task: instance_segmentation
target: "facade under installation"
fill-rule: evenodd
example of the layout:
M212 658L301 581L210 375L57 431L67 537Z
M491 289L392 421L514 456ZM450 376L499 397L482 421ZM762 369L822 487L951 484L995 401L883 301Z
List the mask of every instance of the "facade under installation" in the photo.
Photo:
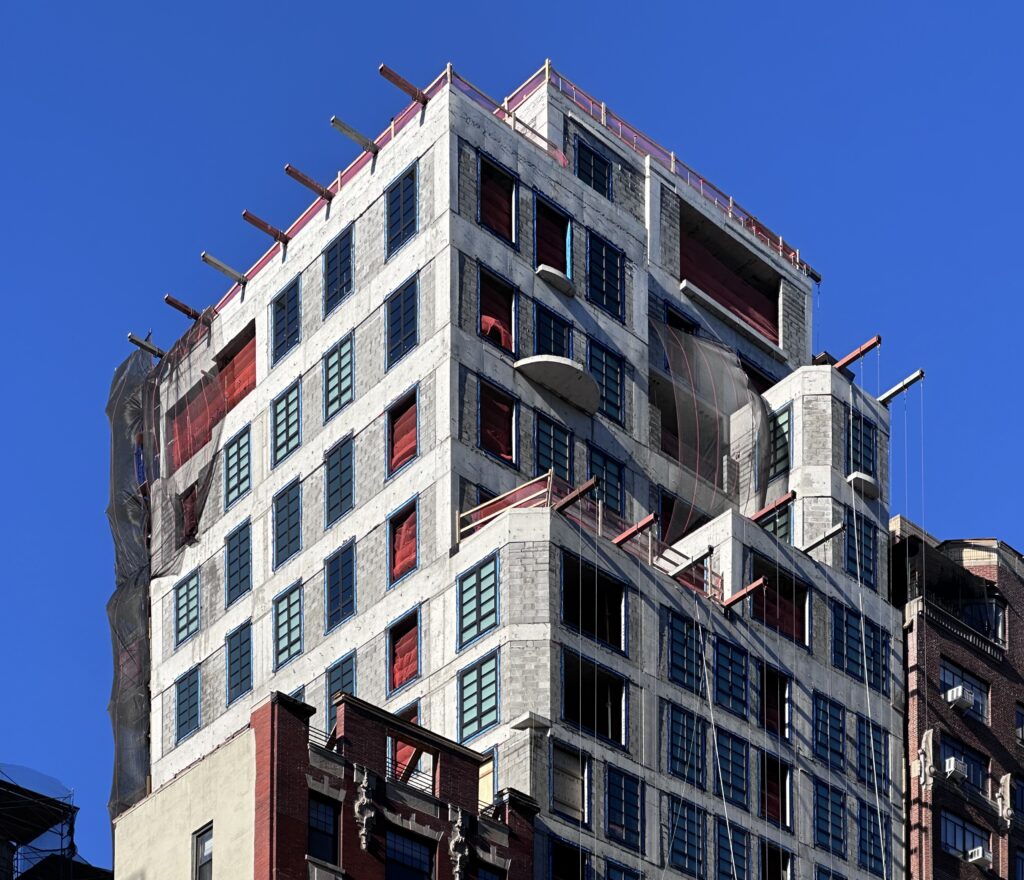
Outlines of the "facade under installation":
M812 291L818 276L790 243L548 64L502 102L492 101L449 67L423 91L381 68L413 101L373 140L332 119L363 151L326 186L287 166L290 175L319 194L307 212L284 230L246 214L274 243L244 275L206 258L237 281L214 309L189 313L192 327L166 352L133 354L117 372L108 408L113 428L111 522L117 546L117 588L109 606L117 672L112 699L117 755L112 803L119 873L147 867L140 811L154 809L206 761L224 761L273 691L310 707L310 829L331 786L317 783L313 750L338 744L336 694L346 693L480 754L480 816L511 791L539 807L531 840L534 877L632 879L660 870L718 880L891 877L904 871L904 695L902 613L891 604L887 539L889 419L886 403L860 388L851 369L870 344L841 359L811 353ZM216 854L221 833L236 842L247 811L218 811L216 790L179 822L182 848ZM396 789L438 776L434 758L394 737L381 773ZM362 850L388 852L390 833L417 834L384 804ZM318 837L308 876L342 877L343 848ZM464 870L431 825L420 837L441 876ZM519 873L522 866L477 855L480 870ZM361 810L378 797L363 776Z

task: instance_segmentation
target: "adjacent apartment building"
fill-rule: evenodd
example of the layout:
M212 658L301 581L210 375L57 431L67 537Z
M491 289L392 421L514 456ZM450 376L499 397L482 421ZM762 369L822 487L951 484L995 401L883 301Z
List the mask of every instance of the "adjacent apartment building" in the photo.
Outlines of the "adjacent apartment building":
M499 105L448 68L319 197L219 303L200 317L153 371L133 369L142 425L125 416L121 444L139 489L111 519L146 537L111 611L119 660L113 705L118 742L116 850L138 852L156 803L253 728L268 699L305 721L313 737L303 768L339 743L337 693L347 693L410 723L483 755L477 780L484 813L503 798L537 805L531 860L534 877L634 880L656 872L725 880L887 879L904 871L904 696L902 614L891 602L888 556L888 410L856 384L852 362L810 352L813 272L797 250L696 173L547 64ZM428 751L404 748L391 736L384 773L391 791L442 772ZM215 817L194 812L175 826L173 846L195 865ZM323 767L289 795L308 802L310 829L323 798L352 811ZM454 819L418 863L416 877L447 876ZM469 859L467 871L518 873L519 854ZM307 860L308 873L341 871L342 845ZM402 818L379 803L377 834ZM148 629L131 615L148 606Z
M1024 875L1024 656L1013 638L1016 614L1024 605L1024 561L1017 550L994 538L939 541L901 516L891 523L894 600L904 607L906 648L908 778L908 860L912 876L969 878L992 876L1017 879Z

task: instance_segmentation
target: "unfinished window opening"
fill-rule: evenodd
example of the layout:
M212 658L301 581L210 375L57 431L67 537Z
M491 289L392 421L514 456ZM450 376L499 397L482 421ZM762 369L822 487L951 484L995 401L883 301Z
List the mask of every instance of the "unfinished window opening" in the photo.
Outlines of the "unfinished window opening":
M417 567L418 556L417 510L415 500L390 518L388 526L389 531L390 581L392 585Z
M513 176L493 162L480 156L479 201L479 223L509 242L514 242L516 181Z
M403 741L400 737L392 735L388 737L388 756L395 775L399 778L408 771L418 771L422 752L416 745ZM395 714L399 719L419 726L419 702L417 701Z
M586 880L591 876L590 865L590 856L588 852L568 842L551 836L550 841L550 874L551 880Z
M562 678L563 716L566 721L577 726L583 730L620 744L624 744L624 722L626 690L626 681L610 670L601 667L593 661L567 650L563 650Z
M807 586L796 579L792 573L779 567L776 563L753 553L751 582L764 577L766 586L755 591L752 598L752 614L755 619L784 636L800 644L807 644Z
M388 468L389 476L416 457L418 451L417 436L418 432L417 417L417 394L415 388L391 407L387 414Z
M680 278L696 286L701 291L758 333L773 343L779 342L779 297L782 277L765 261L684 201L680 199Z
M787 828L791 825L790 798L790 767L777 757L766 752L760 752L760 794L761 816L771 822Z
M194 543L198 534L200 507L198 497L198 482L193 484L180 495L178 499L179 514L177 547L182 547L187 544Z
M255 321L251 321L217 356L218 378L224 398L224 413L229 412L256 387L256 352Z
M552 749L552 810L557 813L575 822L582 824L589 824L589 781L590 765L588 756L583 752L570 746L554 743Z
M388 633L389 653L389 673L388 682L390 691L396 690L419 676L419 628L418 611L413 611L391 626Z
M789 699L791 678L779 670L762 662L760 672L760 680L759 725L768 732L784 738L789 736Z
M536 266L545 265L557 270L567 276L571 276L570 265L571 241L571 224L568 216L546 201L538 198L536 204L535 234L536 238Z
M479 445L481 449L509 464L515 464L515 400L510 396L489 383L481 381L479 385Z
M761 880L790 880L790 870L791 854L766 840L762 840L760 844L760 863L761 871L760 876Z
M481 269L479 276L479 331L482 336L502 349L510 353L514 352L514 315L515 291L512 285L485 269Z
M660 538L664 543L672 545L691 532L711 521L710 519L691 504L662 489L659 495L659 524Z
M681 406L677 401L675 388L672 382L653 370L649 377L649 398L659 416L660 449L666 455L705 480L717 486L722 485L722 453L729 435L726 419L696 395L690 403Z
M618 650L625 650L624 625L624 613L625 585L573 554L563 551L562 558L562 622L588 636Z
M478 774L478 800L481 805L489 805L493 802L495 793L495 754L492 752L488 759L479 767Z

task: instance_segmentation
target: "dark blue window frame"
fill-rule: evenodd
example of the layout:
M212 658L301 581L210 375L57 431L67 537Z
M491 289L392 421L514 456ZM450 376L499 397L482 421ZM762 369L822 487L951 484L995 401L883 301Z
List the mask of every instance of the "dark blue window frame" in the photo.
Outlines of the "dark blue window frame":
M282 291L274 299L271 305L272 325L272 366L276 364L299 344L301 336L301 316L300 279L297 277Z
M326 631L330 631L356 614L356 585L355 542L351 541L326 559L324 567L326 610Z
M624 424L625 402L624 387L625 365L624 359L619 355L595 340L588 338L588 370L597 382L601 392L599 412L619 424Z
M716 761L715 770L716 790L729 802L746 810L749 806L749 745L746 740L719 727L716 733Z
M716 847L717 853L716 880L748 880L749 872L749 859L748 838L746 830L731 821L727 822L723 817L716 817Z
M252 585L251 570L251 524L248 520L230 532L225 540L225 577L226 605L230 605L251 590Z
M354 649L330 666L325 673L327 732L333 731L336 721L336 707L333 701L333 696L340 692L356 694L356 653Z
M325 455L324 473L325 477L325 527L330 527L354 508L355 475L354 470L354 438L350 436L336 443Z
M597 492L600 500L604 502L605 506L620 516L624 515L625 509L624 501L625 489L624 483L625 469L624 464L595 446L588 444L588 477L599 477L600 483Z
M636 851L642 851L644 840L644 785L639 778L616 767L608 765L606 775L606 834L608 838Z
M386 369L390 369L418 345L418 276L414 275L388 297L385 303L387 348L386 353Z
M941 765L944 769L947 758L952 757L964 762L967 768L966 784L972 787L983 794L987 794L987 781L989 773L989 760L987 756L967 746L959 740L944 732L941 735L940 757Z
M176 744L181 742L201 727L201 718L200 666L194 666L180 677L175 683L175 728Z
M706 746L707 722L690 711L673 703L667 703L667 753L666 760L669 773L682 779L703 790L706 785Z
M669 794L668 799L669 861L672 867L688 875L700 878L705 877L706 852L705 813L703 809L691 802Z
M858 866L879 877L891 876L891 818L861 799L859 803L858 825L859 831ZM879 824L881 824L881 841L879 837Z
M302 408L301 379L294 382L271 402L270 410L271 422L271 466L276 467L302 446Z
M573 462L574 442L572 432L563 426L542 414L537 412L536 417L535 459L535 474L541 474L553 470L556 476L569 483L573 483Z
M492 554L458 577L457 584L458 617L457 622L457 645L460 650L497 627L499 622L499 563L497 554Z
M878 530L865 512L854 512L852 508L845 507L845 571L871 590L876 590L878 550Z
M534 347L535 354L546 354L561 357L572 358L573 345L573 327L572 323L544 306L536 303L534 316L535 324Z
M669 610L667 620L667 664L669 680L700 696L704 691L703 651L704 651L703 630L693 619L677 611Z
M273 501L274 538L273 567L276 569L295 556L301 549L302 544L301 533L302 512L301 503L301 482L296 478L275 495Z
M813 728L814 732L813 745L815 755L833 769L843 771L845 767L845 747L846 743L845 708L838 702L816 692L813 698Z
M458 692L459 742L466 742L497 725L500 721L501 703L500 660L498 651L493 651L459 672L458 680Z
M748 696L747 684L748 680L748 655L745 649L720 637L716 637L714 661L715 702L730 712L744 718L747 714Z
M587 295L589 300L604 311L622 321L625 302L625 256L622 251L591 230L587 230Z
M327 422L354 400L355 385L354 342L354 332L351 332L329 349L323 357L324 407L324 422Z
M416 235L418 223L418 166L414 164L390 185L386 192L386 209L387 213L386 236L386 256L389 258L408 241Z
M273 636L274 670L277 671L302 654L304 638L303 632L304 618L302 583L296 583L279 594L273 601Z
M350 225L332 241L323 252L324 294L324 317L328 315L353 292L354 273L353 268L354 246L354 223Z
M846 827L847 823L845 794L842 789L836 788L819 779L814 779L813 814L815 845L833 854L845 859L846 855Z
M251 621L247 621L227 635L225 644L227 688L227 701L229 705L242 696L252 690L252 652Z
M603 152L577 137L575 142L574 171L575 176L592 189L612 201L613 196L613 163Z
M889 784L889 734L885 728L862 715L857 715L857 759L856 776L860 782L877 787L883 796L887 796Z
M224 453L225 457L224 467L225 477L225 510L231 507L235 502L248 493L251 487L251 454L250 427L247 426L226 444Z
M850 412L849 407L844 405L846 410L845 473L848 475L855 472L862 472L872 477L876 477L877 465L877 427L873 421L856 410Z

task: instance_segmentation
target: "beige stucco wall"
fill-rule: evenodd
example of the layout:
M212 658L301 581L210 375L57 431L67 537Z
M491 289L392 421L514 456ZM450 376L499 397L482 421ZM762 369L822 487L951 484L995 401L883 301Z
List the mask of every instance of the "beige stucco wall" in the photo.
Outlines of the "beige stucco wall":
M212 822L214 851L213 877L225 880L253 876L255 797L255 738L251 729L245 729L194 766L186 770L153 794L120 816L115 822L115 877L119 880L185 880L191 878L193 838L195 832Z

